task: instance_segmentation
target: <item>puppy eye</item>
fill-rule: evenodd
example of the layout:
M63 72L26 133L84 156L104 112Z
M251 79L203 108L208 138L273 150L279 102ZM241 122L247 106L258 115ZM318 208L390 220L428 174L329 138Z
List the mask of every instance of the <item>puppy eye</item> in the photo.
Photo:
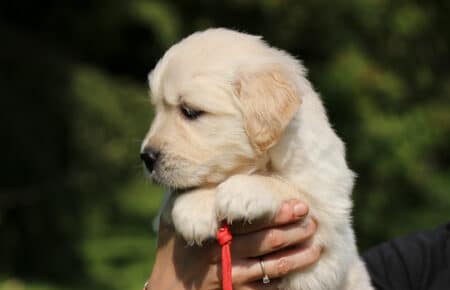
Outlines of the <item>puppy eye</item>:
M185 105L181 105L180 108L180 110L184 117L190 120L192 120L196 119L204 113L203 111L197 110L190 108Z

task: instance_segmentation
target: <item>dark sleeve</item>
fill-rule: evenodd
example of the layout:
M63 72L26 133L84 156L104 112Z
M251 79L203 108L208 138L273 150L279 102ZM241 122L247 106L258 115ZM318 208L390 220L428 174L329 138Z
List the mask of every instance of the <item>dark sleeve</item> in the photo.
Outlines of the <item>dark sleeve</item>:
M366 264L374 286L378 290L450 290L450 223L433 230L419 232L412 235L393 239L389 241L370 249L362 255Z

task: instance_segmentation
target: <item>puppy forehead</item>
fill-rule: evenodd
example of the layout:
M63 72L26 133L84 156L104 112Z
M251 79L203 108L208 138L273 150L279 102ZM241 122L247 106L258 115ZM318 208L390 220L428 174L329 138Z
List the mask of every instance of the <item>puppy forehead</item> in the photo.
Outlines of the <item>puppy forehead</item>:
M175 60L177 61L169 61L162 71L153 72L158 74L159 82L155 83L151 87L151 95L153 104L163 103L174 106L184 103L211 112L223 113L227 112L229 113L234 112L234 84L232 78L232 68L229 66L218 66L210 63L198 64L187 63L183 61Z
M159 62L149 77L152 99L152 103L165 102L172 105L179 104L183 95L186 99L193 93L197 94L194 100L213 97L208 95L217 94L219 90L230 90L234 82L234 74L238 67L256 55L263 54L267 45L258 37L225 29L210 29L205 31L192 34L170 48ZM203 91L204 96L198 95ZM218 98L220 94L214 97Z
M210 74L215 75L230 76L238 66L248 62L253 56L264 54L266 46L260 39L254 36L218 29L220 30L210 30L194 34L183 40L178 44L171 48L167 55L166 68L168 76L186 76L190 77L194 76Z

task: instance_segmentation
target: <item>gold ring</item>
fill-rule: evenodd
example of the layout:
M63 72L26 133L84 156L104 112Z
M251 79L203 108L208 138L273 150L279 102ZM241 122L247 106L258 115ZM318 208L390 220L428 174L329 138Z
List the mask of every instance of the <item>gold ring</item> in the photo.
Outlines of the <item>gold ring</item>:
M265 270L264 260L263 262L262 258L259 258L259 262L263 277L262 276L262 280L263 284L267 284L270 283L270 280Z

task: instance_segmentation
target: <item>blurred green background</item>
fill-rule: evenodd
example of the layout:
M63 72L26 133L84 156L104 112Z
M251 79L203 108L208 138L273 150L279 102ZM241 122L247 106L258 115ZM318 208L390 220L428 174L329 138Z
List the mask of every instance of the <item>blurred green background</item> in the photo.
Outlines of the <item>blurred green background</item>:
M162 191L145 180L138 156L140 142L152 118L152 112L147 97L146 75L169 45L194 31L212 27L223 26L261 35L273 45L284 49L303 60L313 84L323 97L334 127L347 144L349 164L359 174L354 194L356 204L354 220L361 250L398 235L424 228L434 227L450 220L450 96L450 1L352 0L333 1L317 0L273 0L185 1L141 0L115 1L111 0L21 1L3 0L0 5L0 134L1 138L0 211L0 290L97 289L140 289L151 269L155 247L155 236L150 225L162 197Z

